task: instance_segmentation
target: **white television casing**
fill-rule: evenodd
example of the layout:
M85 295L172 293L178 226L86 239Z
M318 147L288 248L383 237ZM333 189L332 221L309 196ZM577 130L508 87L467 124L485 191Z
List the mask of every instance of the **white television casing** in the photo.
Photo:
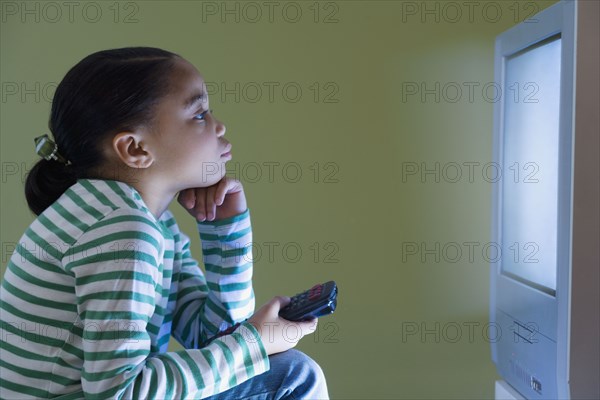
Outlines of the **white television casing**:
M491 257L490 325L494 325L497 336L491 340L492 358L504 380L526 399L600 399L599 378L599 302L598 288L600 263L599 170L598 75L598 1L561 1L498 36L495 51L495 80L502 92L502 98L494 105L494 160L503 176L494 183L492 198L492 240L502 252L496 257Z

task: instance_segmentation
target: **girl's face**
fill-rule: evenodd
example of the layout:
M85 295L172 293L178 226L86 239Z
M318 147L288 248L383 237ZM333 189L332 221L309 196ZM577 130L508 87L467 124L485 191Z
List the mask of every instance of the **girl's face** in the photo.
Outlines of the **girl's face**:
M155 161L153 166L157 174L175 190L209 186L218 182L226 173L225 163L231 159L231 155L222 155L230 151L231 145L224 137L226 127L210 113L208 95L203 78L193 65L183 59L176 59L169 82L169 94L157 105L152 137Z

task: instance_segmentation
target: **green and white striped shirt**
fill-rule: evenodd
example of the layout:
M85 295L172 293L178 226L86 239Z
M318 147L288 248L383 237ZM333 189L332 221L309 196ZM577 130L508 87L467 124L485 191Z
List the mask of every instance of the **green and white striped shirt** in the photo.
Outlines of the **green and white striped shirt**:
M205 275L191 255L189 238L180 231L172 213L166 210L158 221L146 207L138 191L124 182L94 179L80 179L30 225L17 244L2 281L0 296L0 397L4 399L21 398L95 398L152 399L202 398L222 392L268 370L269 360L256 328L244 321L254 312L255 301L252 286L252 235L249 210L227 219L197 224L201 238ZM242 322L238 329L205 345L207 339L238 322ZM171 334L186 350L166 352Z

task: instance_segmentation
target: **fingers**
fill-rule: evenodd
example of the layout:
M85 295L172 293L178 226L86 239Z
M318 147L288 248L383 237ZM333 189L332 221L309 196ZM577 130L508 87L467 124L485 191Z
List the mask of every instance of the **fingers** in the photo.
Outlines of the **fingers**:
M186 189L181 191L180 190L178 197L178 201L183 207L187 209L191 209L194 207L195 203L195 191L192 189Z
M276 296L271 299L263 306L267 311L268 314L275 318L276 318L280 310L280 309L285 306L283 305L285 301L283 297L281 296Z
M243 186L238 180L226 177L223 177L220 181L213 185L206 187L184 189L180 191L177 200L191 214L200 222L209 221L214 221L217 216L217 207L224 205L226 196L242 192L242 196L231 201L232 204L241 200L245 206L245 198L243 195ZM238 206L243 209L243 206Z
M207 220L210 221L214 220L215 216L216 216L216 212L215 193L217 189L216 185L215 185L208 187L206 191L206 215L205 215Z
M218 206L222 205L228 188L228 182L229 182L227 178L224 178L218 183L217 188L215 194L215 202Z
M318 322L318 318L313 318L312 320L304 321L288 321L280 317L287 323L297 325L300 331L304 333L300 336L313 333L317 328ZM280 310L291 302L291 298L286 296L275 296L270 302L272 307L271 311L278 314Z
M318 320L319 319L315 318L313 319L308 321L298 322L298 324L301 330L304 334L310 334L317 330Z
M273 298L272 301L273 302L278 305L277 313L280 309L286 306L291 302L291 298L286 296L277 296Z
M206 190L200 189L202 190L194 190L196 195L195 204L194 210L196 219L199 221L205 221L206 217Z
M263 305L257 312L247 320L257 330L260 335L268 355L275 354L289 349L295 347L300 340L306 335L314 333L317 328L317 324L318 320L316 318L309 321L299 322L289 321L279 317L278 313L280 308L290 303L290 298L283 296L276 296Z
M213 221L216 217L216 207L222 205L230 185L228 180L224 178L216 184L208 187L189 189L181 191L178 198L179 203L192 213L193 213L197 220L202 222L207 221Z
M206 190L202 189L195 188L191 188L180 191L177 199L180 204L185 208L192 214L194 215L196 219L200 221L204 221L206 217L205 202L206 204Z

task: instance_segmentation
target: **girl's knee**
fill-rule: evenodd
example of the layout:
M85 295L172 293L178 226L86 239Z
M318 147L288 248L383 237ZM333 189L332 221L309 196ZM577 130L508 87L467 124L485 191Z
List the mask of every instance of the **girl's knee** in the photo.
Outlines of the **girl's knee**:
M295 383L295 388L292 393L294 398L303 399L328 399L328 395L325 375L319 364L310 357L304 353L294 349L291 349L286 352L289 359L289 366L290 370L288 375Z
M301 369L301 372L314 380L325 380L324 372L318 363L310 357L304 353L294 349L289 350L294 352L294 358L297 365L297 368Z

